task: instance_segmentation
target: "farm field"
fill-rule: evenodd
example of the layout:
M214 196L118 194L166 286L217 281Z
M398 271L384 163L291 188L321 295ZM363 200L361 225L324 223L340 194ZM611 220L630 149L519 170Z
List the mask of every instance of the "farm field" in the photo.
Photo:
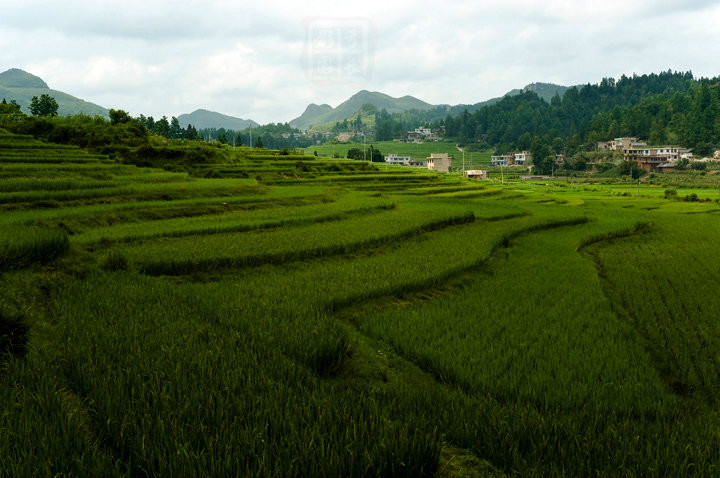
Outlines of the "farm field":
M46 143L0 131L0 476L717 476L720 465L720 304L718 189L685 184L668 200L664 185L593 184L546 181L481 182L412 168L390 167L318 156L229 147L227 162L202 165L192 175L127 164L76 148Z
M394 141L378 141L371 143L366 143L366 149L371 146L381 151L383 155L396 154L403 156L410 156L414 159L424 160L433 153L448 153L454 156L453 166L462 165L462 153L454 143L442 142L402 143ZM352 148L364 148L362 143L334 144L327 143L304 148L304 153L312 156L316 150L319 156L332 157L333 153L345 158L348 150ZM489 166L491 153L487 152L465 152L466 169L485 167Z

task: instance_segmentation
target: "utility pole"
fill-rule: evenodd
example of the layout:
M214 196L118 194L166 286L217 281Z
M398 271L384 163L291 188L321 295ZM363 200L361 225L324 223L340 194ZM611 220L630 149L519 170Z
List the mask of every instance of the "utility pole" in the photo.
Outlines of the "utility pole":
M367 160L366 153L365 132L362 132L363 138L363 160L365 161Z
M250 148L253 148L252 137L252 127L250 124L250 145L249 143Z
M463 149L463 160L462 158L463 164L462 168L463 170L463 175L464 177L465 169L465 152Z

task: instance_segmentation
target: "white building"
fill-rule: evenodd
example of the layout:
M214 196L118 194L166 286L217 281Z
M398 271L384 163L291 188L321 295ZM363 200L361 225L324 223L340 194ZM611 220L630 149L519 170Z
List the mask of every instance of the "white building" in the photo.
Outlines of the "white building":
M396 154L391 154L384 157L387 164L410 165L412 158L409 156L399 156Z

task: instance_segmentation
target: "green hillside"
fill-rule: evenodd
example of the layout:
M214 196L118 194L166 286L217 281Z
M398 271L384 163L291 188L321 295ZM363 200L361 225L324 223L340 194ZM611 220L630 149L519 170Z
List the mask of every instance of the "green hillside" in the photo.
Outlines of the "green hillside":
M14 99L22 108L24 112L29 113L29 106L33 96L50 95L58 102L58 115L63 116L81 114L107 117L108 109L75 97L69 94L49 88L45 82L38 77L18 69L10 69L0 74L0 99L5 98L8 102Z

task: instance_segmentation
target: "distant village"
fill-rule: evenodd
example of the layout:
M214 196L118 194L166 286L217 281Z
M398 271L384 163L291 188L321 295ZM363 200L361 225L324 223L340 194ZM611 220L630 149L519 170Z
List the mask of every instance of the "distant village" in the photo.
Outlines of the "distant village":
M598 142L596 147L597 151L622 151L623 161L634 161L643 169L654 172L675 168L682 164L720 161L720 150L714 152L713 157L694 157L692 149L681 146L649 146L643 141L636 137L621 137L608 141ZM385 163L390 164L423 167L433 170L448 172L451 168L452 155L445 154L433 154L424 161L415 160L408 156L400 156L396 154L385 155ZM491 156L490 167L520 167L532 169L532 154L528 151L524 150L517 152L509 152ZM409 132L407 138L394 140L405 143L420 143L424 141L438 141L442 139L438 136L437 132L424 127L419 127ZM487 177L486 172L478 170L465 171L466 175L473 177ZM563 154L556 154L555 159L556 164L562 164L564 160Z
M597 143L597 150L622 151L624 161L636 161L641 168L650 171L659 171L670 168L676 168L682 161L693 162L704 162L720 160L720 151L715 151L713 157L706 157L698 158L694 156L692 150L688 148L680 146L664 146L650 147L644 142L635 137L621 137L610 141Z

